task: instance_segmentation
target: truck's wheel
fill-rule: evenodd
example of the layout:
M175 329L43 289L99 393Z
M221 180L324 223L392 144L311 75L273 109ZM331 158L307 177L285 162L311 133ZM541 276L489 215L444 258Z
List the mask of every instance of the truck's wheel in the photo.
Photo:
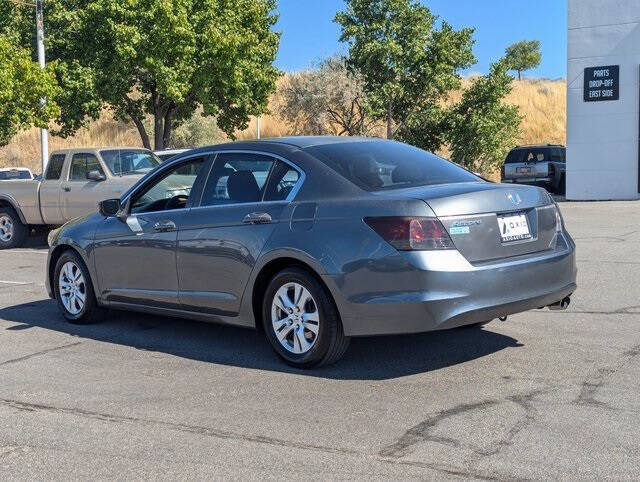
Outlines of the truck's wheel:
M21 246L24 242L28 234L28 227L22 223L17 213L13 208L6 206L2 206L0 209L0 249L8 249Z

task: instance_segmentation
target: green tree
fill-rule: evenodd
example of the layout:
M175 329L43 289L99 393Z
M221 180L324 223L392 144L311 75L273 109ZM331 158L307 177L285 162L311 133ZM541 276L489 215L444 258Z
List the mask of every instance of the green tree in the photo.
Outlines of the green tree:
M451 159L473 171L488 173L498 167L515 143L519 135L520 118L517 107L505 104L503 99L511 91L513 79L507 72L509 65L505 58L491 65L489 74L475 79L470 87L465 90L460 101L449 108L445 115L444 139L451 153Z
M340 40L349 43L349 67L362 75L369 106L374 117L387 121L387 138L394 138L394 127L400 130L417 110L427 111L436 109L449 92L460 87L460 70L470 66L474 63L472 29L468 28L456 31L444 21L438 29L436 25L438 18L416 0L346 0L346 10L336 14L335 21L343 27Z
M366 98L361 77L357 74L349 71L343 58L333 57L322 61L317 68L292 74L288 77L287 82L279 91L279 98L278 114L292 125L296 133L301 134L318 135L330 133L337 135L367 135L373 126L366 112Z
M45 3L46 30L48 42L47 59L56 60L56 74L63 89L57 101L62 106L59 135L67 136L86 124L88 118L97 118L105 105L111 109L117 119L130 121L135 124L145 147L160 149L171 144L172 131L199 110L206 116L214 116L220 129L233 138L234 130L246 128L251 116L265 112L279 72L273 65L279 42L279 34L271 30L277 19L274 0L59 0ZM153 133L147 132L145 119L149 114L153 119ZM31 38L22 27L22 38ZM16 17L17 25L27 24Z
M58 89L52 69L42 70L38 64L32 61L30 52L17 46L7 35L0 34L0 146L8 144L11 139L19 130L34 126L44 128L48 127L48 122L59 113L58 106L50 100L41 103L41 99L52 99L57 95Z
M505 52L505 57L509 66L509 70L515 70L518 74L518 80L521 80L523 71L529 70L538 67L541 62L540 41L536 40L528 41L524 40L508 46Z

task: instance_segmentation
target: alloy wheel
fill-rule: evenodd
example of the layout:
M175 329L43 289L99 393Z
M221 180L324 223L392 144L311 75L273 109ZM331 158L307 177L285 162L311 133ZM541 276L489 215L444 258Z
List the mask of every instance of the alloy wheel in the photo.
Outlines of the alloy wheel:
M12 239L13 235L13 222L11 218L5 214L0 217L0 241L8 242Z
M77 315L83 311L87 298L87 287L81 268L73 262L69 261L62 266L59 275L59 292L60 298L66 310L72 315Z
M296 282L288 282L278 289L272 302L271 313L271 319L274 332L279 343L288 351L295 354L303 354L308 352L315 344L318 338L320 323L318 307L311 293L303 286Z

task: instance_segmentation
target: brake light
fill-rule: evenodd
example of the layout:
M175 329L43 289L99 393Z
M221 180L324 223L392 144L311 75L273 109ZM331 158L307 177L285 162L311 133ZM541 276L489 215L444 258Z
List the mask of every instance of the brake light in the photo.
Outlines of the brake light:
M380 236L397 249L402 251L411 250L430 250L455 249L454 245L449 235L440 221L434 218L383 217L376 217L374 218L365 218L364 221L368 225Z

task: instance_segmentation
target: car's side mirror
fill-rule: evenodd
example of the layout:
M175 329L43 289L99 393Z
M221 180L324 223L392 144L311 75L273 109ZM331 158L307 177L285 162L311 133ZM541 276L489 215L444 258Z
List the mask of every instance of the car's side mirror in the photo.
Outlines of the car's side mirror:
M86 177L89 180L93 181L98 182L106 180L106 178L104 174L97 170L94 170L87 172Z
M98 203L99 209L100 214L106 217L112 217L117 216L121 209L120 199L108 199Z

